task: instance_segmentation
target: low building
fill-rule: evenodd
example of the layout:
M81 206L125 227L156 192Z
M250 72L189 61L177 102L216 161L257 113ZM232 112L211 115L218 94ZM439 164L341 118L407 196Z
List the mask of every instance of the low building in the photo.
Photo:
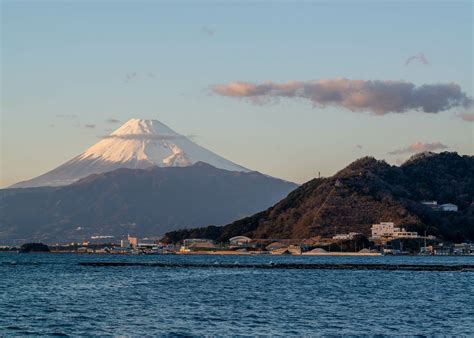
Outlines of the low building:
M457 212L458 210L458 206L454 204L450 203L446 203L439 206L440 210L446 212Z
M437 201L433 200L431 201L421 201L421 204L425 205L429 207L433 207L432 208L439 206L438 205Z
M288 246L288 244L286 244L279 242L273 242L269 244L264 248L268 251L273 251L279 249L287 248Z
M332 237L332 239L337 240L353 240L355 236L361 235L363 234L355 232L351 232L347 234L336 234L336 235Z
M458 206L454 204L450 203L440 204L439 205L437 201L421 201L422 204L428 207L429 207L435 211L450 212L457 212L458 210Z
M230 237L229 242L230 246L245 246L249 244L252 240L251 238L244 236L236 236L231 238Z
M209 239L193 238L191 239L187 239L183 240L183 244L180 249L180 252L187 252L194 251L209 250L216 249L216 246L213 241Z
M395 227L395 224L392 222L381 222L378 224L373 224L371 229L372 233L371 239L383 239L406 238L417 238L419 237L417 232L413 232L407 231L403 228Z

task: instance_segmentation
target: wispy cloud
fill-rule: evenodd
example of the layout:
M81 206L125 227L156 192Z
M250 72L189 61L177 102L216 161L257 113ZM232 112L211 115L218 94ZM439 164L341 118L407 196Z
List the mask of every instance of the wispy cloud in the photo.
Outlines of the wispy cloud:
M106 123L115 124L120 123L120 120L114 118L110 118L105 120Z
M137 72L131 72L125 74L124 81L127 83L134 81L149 79L156 79L157 77L157 75L156 74L152 72L144 73L141 74Z
M463 120L469 122L474 122L474 112L470 112L472 113L458 113L457 116Z
M203 26L202 29L203 32L209 36L214 36L215 32L216 31L212 29L207 26Z
M57 114L56 117L67 118L78 118L78 115L74 114Z
M410 63L414 62L418 62L424 65L430 65L429 61L428 60L424 54L420 52L416 55L411 56L406 60L405 64L407 67Z
M133 134L119 135L115 135L111 134L113 135L108 135L100 136L100 138L107 139L115 139L136 140L168 140L185 139L186 137L182 135L160 134L161 135L153 134Z
M391 151L387 154L393 155L397 155L408 154L424 152L429 151L433 151L446 149L449 147L438 141L434 141L436 142L429 143L417 142L410 145L404 148L399 149L392 151Z
M84 127L86 128L93 129L97 126L94 124L85 124Z
M464 93L459 85L454 83L441 84L426 84L419 86L409 82L400 81L364 80L354 80L342 78L307 81L292 81L285 83L266 82L261 84L249 82L242 82L238 81L225 84L214 85L210 87L211 91L219 95L237 98L245 98L256 104L268 103L280 98L303 99L311 101L316 107L336 106L343 107L353 111L369 111L381 116L390 113L403 113L411 110L422 111L428 113L437 113L455 107L467 108L473 106L473 100Z
M139 75L135 72L131 72L133 73L126 73L125 76L125 82L129 82L137 78L138 76Z
M355 147L356 148L360 150L364 147L363 146L359 144L356 144Z

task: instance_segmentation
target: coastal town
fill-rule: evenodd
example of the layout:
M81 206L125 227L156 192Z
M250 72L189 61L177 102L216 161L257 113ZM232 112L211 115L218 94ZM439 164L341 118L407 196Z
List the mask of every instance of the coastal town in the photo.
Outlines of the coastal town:
M6 246L0 247L0 251L6 251L33 252L46 251L54 253L111 254L145 255L160 254L177 254L181 255L192 254L223 255L291 255L314 256L370 256L393 255L434 255L438 256L457 255L474 255L474 243L452 243L444 242L432 235L420 235L416 232L399 227L393 222L380 222L371 226L371 236L356 232L336 234L330 238L317 237L306 239L253 239L243 235L232 237L226 242L217 242L213 240L204 238L188 238L179 243L166 243L157 238L140 238L129 235L122 239L116 244L112 236L92 236L90 240L79 243L57 244L48 246L38 243L29 243L19 248Z

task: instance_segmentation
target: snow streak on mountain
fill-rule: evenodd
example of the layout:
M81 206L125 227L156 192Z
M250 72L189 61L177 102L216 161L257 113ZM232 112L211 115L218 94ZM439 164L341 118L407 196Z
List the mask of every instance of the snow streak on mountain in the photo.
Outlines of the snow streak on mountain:
M218 168L227 170L248 172L248 169L229 161L210 151L196 144L183 135L177 133L162 123L156 120L131 119L112 133L79 155L58 167L42 175L27 181L20 182L12 186L13 188L24 187L53 186L67 185L89 175L106 172L121 168L141 169L153 166L166 167L178 167L189 166L198 162L204 162Z

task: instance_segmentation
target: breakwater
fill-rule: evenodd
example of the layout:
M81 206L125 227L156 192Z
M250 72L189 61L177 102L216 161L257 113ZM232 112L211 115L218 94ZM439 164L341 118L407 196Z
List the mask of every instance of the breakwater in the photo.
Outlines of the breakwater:
M443 271L474 272L474 265L457 264L455 265L429 264L338 264L333 264L329 263L315 264L282 263L252 264L244 264L236 263L232 264L226 263L218 263L214 264L202 263L183 263L161 262L79 262L79 266L102 267L112 267L137 266L146 267L169 268L200 268L239 269L283 269L306 270L382 270L395 271L399 270L404 271Z

